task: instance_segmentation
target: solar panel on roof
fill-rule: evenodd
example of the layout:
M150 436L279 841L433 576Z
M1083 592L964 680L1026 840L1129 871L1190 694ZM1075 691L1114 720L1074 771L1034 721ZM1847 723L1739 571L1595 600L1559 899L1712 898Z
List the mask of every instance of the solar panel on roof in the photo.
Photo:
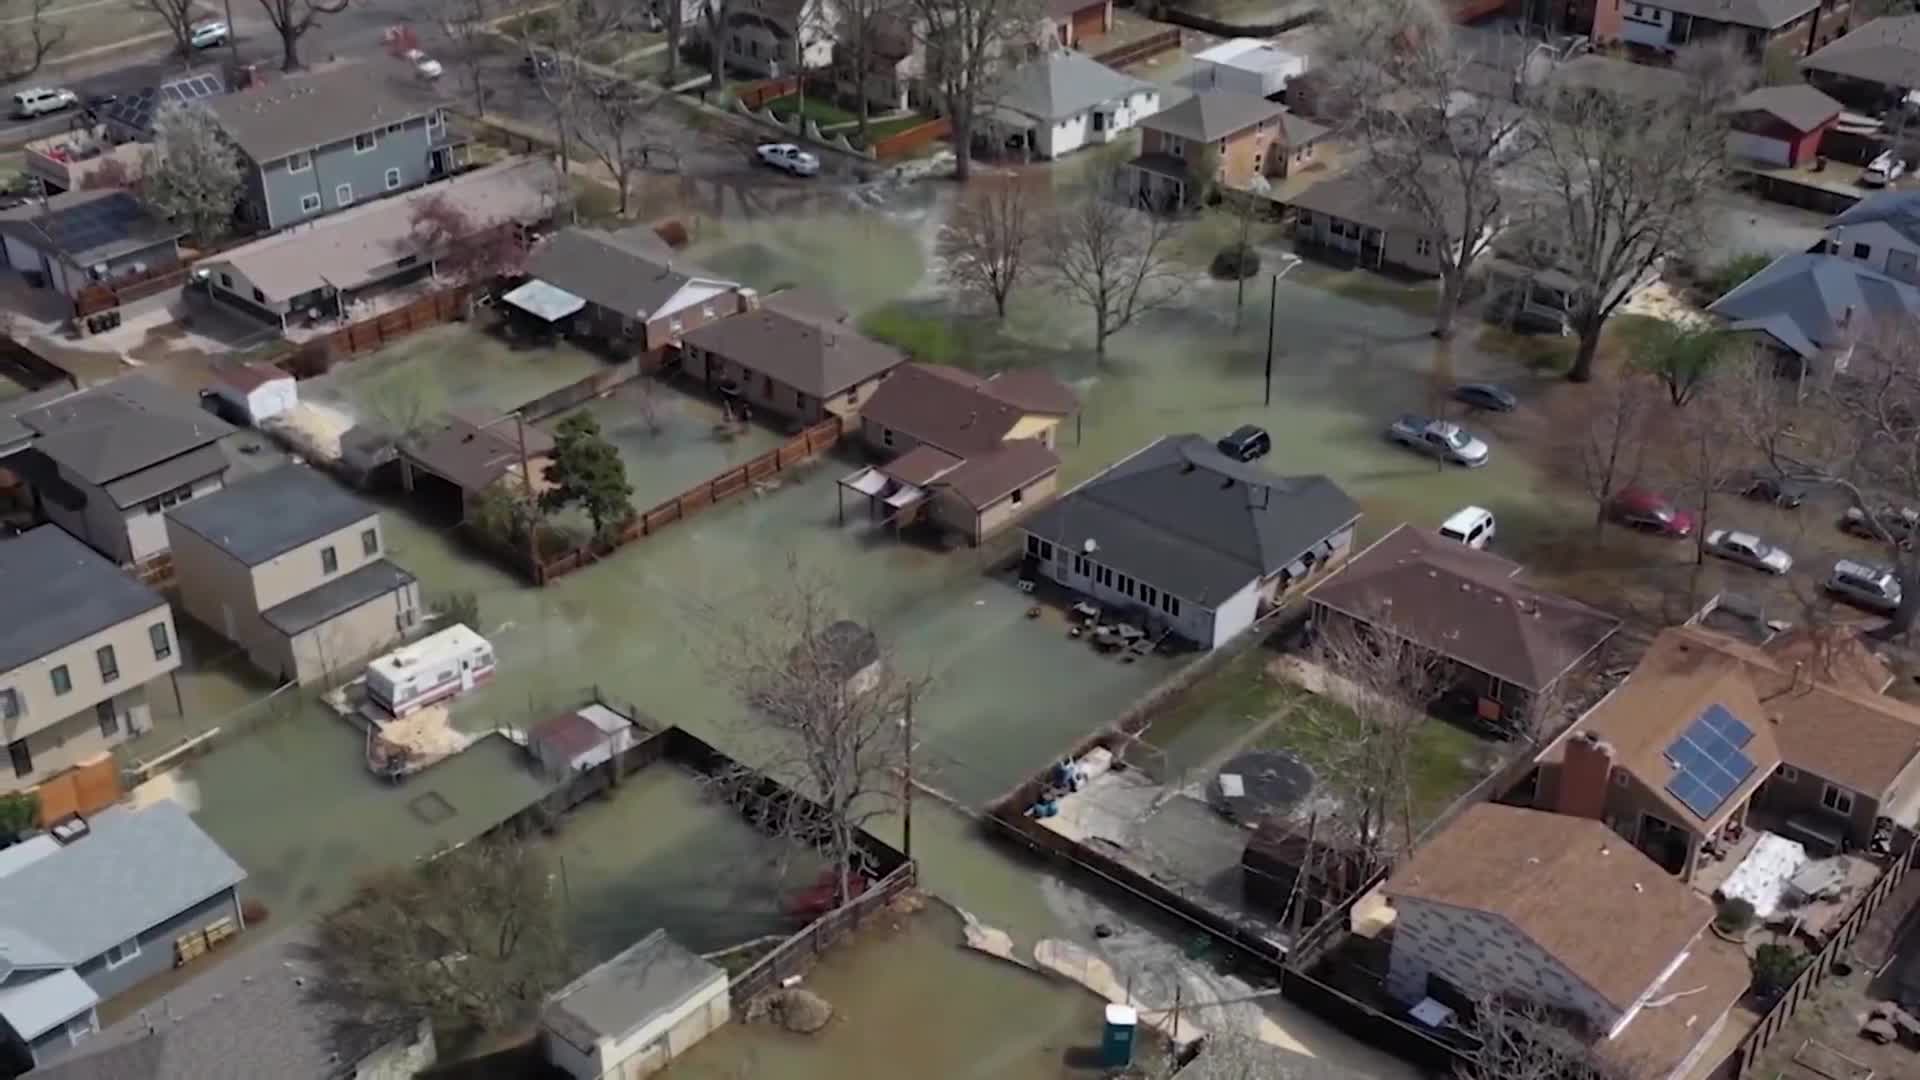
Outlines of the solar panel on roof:
M1743 748L1754 738L1751 729L1723 706L1716 704L1708 709L1700 719L1710 728L1735 748Z
M172 80L122 97L107 109L105 117L108 121L133 133L143 135L150 132L155 114L160 104L194 101L225 94L224 83L217 74L203 73Z
M1742 750L1753 737L1753 731L1722 705L1715 704L1708 707L1666 750L1666 757L1677 770L1665 789L1696 815L1704 819L1712 815L1756 770L1755 762Z

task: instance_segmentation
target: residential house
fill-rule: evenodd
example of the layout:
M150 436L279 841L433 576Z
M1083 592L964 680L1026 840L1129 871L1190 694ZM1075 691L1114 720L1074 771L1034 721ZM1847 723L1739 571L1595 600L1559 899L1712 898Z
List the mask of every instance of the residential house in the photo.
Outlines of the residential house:
M750 293L739 284L686 264L650 229L640 225L613 233L573 226L554 235L534 252L527 270L533 279L551 287L537 303L529 303L525 286L504 298L508 303L548 320L577 320L583 333L652 353L678 344L691 331L746 310Z
M384 1007L350 1008L324 992L311 926L299 926L230 956L132 1014L85 1040L71 1055L27 1073L34 1080L206 1080L224 1077L409 1080L437 1062L437 1049L430 1020Z
M1812 25L1829 6L1828 0L1620 0L1618 39L1631 43L1669 52L1690 44L1730 39L1751 59L1759 61L1772 43L1791 37L1801 44L1819 40L1823 28ZM1830 33L1839 33L1845 20L1843 16L1833 18Z
M799 74L829 67L834 60L836 33L840 17L832 0L731 0L724 9L727 23L725 64L730 67L763 79Z
M1822 139L1838 120L1842 110L1842 104L1806 83L1755 88L1732 103L1726 110L1729 115L1728 151L1732 156L1772 166L1800 167L1819 155Z
M238 215L256 227L275 230L455 173L466 164L466 138L453 132L434 86L396 64L353 62L210 100L207 105L243 157L244 192Z
M202 68L124 92L101 104L82 104L69 129L29 142L25 148L25 170L56 192L80 188L107 168L117 169L130 178L138 176L153 136L153 122L162 105L201 102L228 92L220 71Z
M0 621L0 731L9 745L11 773L0 782L0 791L18 791L99 755L152 727L149 690L176 670L180 661L172 613L163 597L55 526L42 526L0 543L0 591L9 615Z
M1568 1018L1570 1029L1631 1076L1651 1080L1687 1074L1717 1041L1729 1012L1750 986L1749 962L1743 950L1708 931L1715 912L1711 902L1671 877L1596 821L1482 802L1469 808L1418 849L1382 886L1394 912L1386 991L1411 1007L1433 1000L1469 1014L1474 1004L1494 998L1516 999Z
M50 289L72 300L92 286L107 285L126 276L163 272L179 265L178 241L185 230L154 215L130 193L116 188L65 192L0 211L0 236L8 265L20 272L32 287Z
M1856 659L1833 663L1826 658L1845 654L1829 645L1814 647L1792 632L1758 646L1695 625L1663 630L1625 683L1540 755L1532 789L1533 806L1602 821L1668 871L1686 881L1719 856L1729 839L1761 824L1823 854L1873 847L1878 833L1920 821L1920 709L1883 695L1874 686L1887 686Z
M920 515L976 545L1054 497L1060 460L1054 451L1059 423L1078 412L1078 400L1071 390L1041 371L1004 372L984 380L957 369L905 363L884 380L860 409L860 431L867 448L886 463L859 471L841 482L843 487L867 496L873 508L886 507L889 520L900 526L919 519Z
M684 372L726 399L810 426L831 416L854 417L892 371L907 360L899 350L864 336L840 321L826 320L813 313L745 293L745 311L686 331L679 357Z
M559 205L561 179L549 161L538 158L513 158L390 198L366 202L343 212L286 227L276 234L233 248L198 263L196 269L212 297L277 327L356 317L356 306L380 293L431 278L448 251L427 250L416 227L422 208L435 200L455 211L477 231L524 228L550 219Z
M1478 700L1479 715L1489 720L1519 721L1529 716L1537 701L1552 701L1569 676L1586 662L1619 627L1619 620L1577 602L1533 587L1521 580L1522 567L1498 555L1471 548L1430 531L1402 523L1310 593L1314 625L1323 626L1334 620L1351 620L1409 640L1433 653L1448 665L1448 681Z
M180 603L196 620L243 648L256 667L282 680L303 683L335 678L362 659L382 652L414 631L420 619L419 585L413 575L389 560L377 509L318 471L299 465L287 465L237 481L216 494L169 512L167 521Z
M230 462L220 442L235 430L177 390L141 376L126 376L20 415L17 419L36 434L31 448L17 459L35 489L38 505L47 518L119 564L142 564L168 551L163 511L217 491L223 486Z
M97 1006L175 968L180 961L227 940L246 928L236 891L247 873L198 827L181 804L163 798L141 809L115 805L87 819L75 818L6 851L0 861L0 943L7 961L0 983L0 1021L14 1053L41 1067L74 1054L100 1033Z
M522 472L523 464L538 482L554 450L553 438L546 431L494 412L455 410L400 441L397 448L403 490L411 493L420 490L423 477L445 485L453 492L462 521L473 501L508 478L523 491L527 486Z
M1799 65L1810 83L1851 106L1875 114L1902 105L1912 91L1920 89L1920 14L1886 15L1867 22L1811 53Z
M1281 476L1256 465L1230 460L1199 434L1164 436L1089 479L1022 523L1031 570L1102 604L1141 615L1201 648L1219 647L1247 629L1288 591L1343 561L1351 548L1360 509L1336 484L1322 476Z
M1004 76L990 100L986 127L1024 148L1034 157L1050 160L1085 146L1110 143L1161 107L1158 86L1114 70L1072 50L1054 50L1030 59Z
M1128 163L1139 198L1153 207L1181 207L1198 200L1211 185L1264 196L1270 179L1284 179L1290 171L1311 161L1318 142L1329 130L1264 98L1229 91L1201 90L1141 121L1141 154ZM1212 177L1197 177L1194 171L1210 160L1214 167Z
M1086 43L1110 33L1113 25L1113 0L1047 0L1044 6L1045 34L1048 41L1066 49L1085 49Z
M639 1079L657 1073L730 1019L729 979L726 971L686 949L659 929L553 994L541 1012L540 1035L547 1063L576 1080L601 1080L604 1076Z
M1899 281L1920 286L1920 192L1902 191L1883 191L1868 196L1831 219L1825 229L1825 253L1862 263Z
M855 70L861 51L848 45L837 50L834 71L837 89L844 98L852 99L863 84L871 111L904 111L915 107L924 100L924 92L921 81L925 70L925 49L905 14L888 11L874 16L868 24L864 78Z
M1345 173L1320 182L1295 195L1289 204L1295 209L1294 234L1300 242L1354 259L1361 266L1435 276L1442 271L1441 255L1431 231L1419 214L1395 204L1359 173ZM1457 244L1457 237L1447 242Z

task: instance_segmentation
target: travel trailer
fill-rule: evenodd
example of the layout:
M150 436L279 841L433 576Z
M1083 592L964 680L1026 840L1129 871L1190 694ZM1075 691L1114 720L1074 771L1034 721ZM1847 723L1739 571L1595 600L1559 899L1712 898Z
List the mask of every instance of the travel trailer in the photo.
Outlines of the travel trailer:
M369 699L399 719L427 706L460 695L490 680L495 670L495 655L489 642L465 626L457 624L373 660L367 669L366 686Z

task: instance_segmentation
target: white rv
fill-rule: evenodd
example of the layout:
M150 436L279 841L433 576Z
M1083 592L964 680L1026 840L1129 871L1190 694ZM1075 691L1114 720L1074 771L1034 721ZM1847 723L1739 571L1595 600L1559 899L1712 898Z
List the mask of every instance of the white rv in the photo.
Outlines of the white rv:
M366 686L369 699L399 719L424 707L460 695L491 679L495 669L495 655L489 642L465 626L457 624L371 661L367 671Z

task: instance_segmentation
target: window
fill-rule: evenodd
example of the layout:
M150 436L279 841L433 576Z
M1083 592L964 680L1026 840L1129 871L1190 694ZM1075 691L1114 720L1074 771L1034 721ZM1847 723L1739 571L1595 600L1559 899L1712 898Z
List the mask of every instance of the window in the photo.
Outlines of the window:
M372 132L365 132L354 136L354 149L356 154L369 153L377 147L377 136Z
M111 682L117 680L119 673L115 651L112 645L100 646L96 651L96 659L103 682Z
M361 532L361 539L363 554L369 556L377 555L379 551L379 537L376 529L370 528Z
M803 392L796 392L796 408L803 410L807 407L807 395Z
M139 955L141 951L139 942L137 938L131 938L108 949L105 955L107 968L112 969L121 966Z
M444 115L440 112L436 111L428 114L426 123L430 134L435 130L444 126Z
M19 718L24 710L24 704L20 694L15 688L0 689L0 720L12 721Z
M1089 563L1086 557L1080 554L1074 554L1072 564L1073 572L1078 575L1084 577L1089 573Z
M1415 251L1417 255L1425 257L1433 255L1433 245L1431 239L1424 237L1416 238L1415 245Z
M53 668L50 672L50 678L53 690L56 696L63 695L71 691L72 685L68 667L64 664Z
M340 207L345 207L351 204L355 198L351 183L341 183L336 186L336 204Z
M385 130L387 135L400 134L404 129L404 123L394 123L388 125Z
M1854 796L1851 791L1829 783L1824 786L1821 801L1823 807L1838 814L1849 815L1853 812Z
M851 405L859 403L858 392L858 387L846 391L845 398L846 403Z
M889 428L882 428L882 440L883 446L890 447L894 446L894 432Z
M1141 599L1147 606L1152 607L1157 606L1158 602L1158 591L1153 587L1142 584L1140 588L1141 595Z
M701 308L701 314L704 319L712 319L715 314L715 310L712 304L703 304Z
M1792 783L1798 781L1800 777L1797 769L1791 766L1782 764L1777 773L1778 778L1784 782Z
M1611 778L1615 786L1624 788L1628 786L1629 780L1629 772L1625 769L1614 769Z
M263 291L256 287L252 292L256 302L262 303L266 303L266 297Z
M1865 260L1869 258L1871 253L1871 245L1864 243L1855 243L1853 246L1853 257L1858 259Z
M1180 614L1180 601L1172 595L1163 593L1161 599L1161 609L1170 616L1177 618Z
M320 210L322 201L320 196L316 193L308 193L301 196L300 209L302 213L312 213Z
M312 168L312 159L310 153L303 151L288 156L286 160L286 171L291 174L304 172Z
M94 1032L92 1014L75 1018L67 1022L66 1031L70 1046L76 1046L91 1036Z
M165 622L152 624L149 628L149 637L152 645L155 660L163 660L169 658L172 652L172 645L169 632Z
M338 566L336 549L330 545L321 549L320 555L323 574L332 574L337 572Z
M410 255L396 261L396 268L401 269L409 268L417 264L419 260L419 255Z
M110 699L99 703L95 707L97 723L102 736L110 738L119 733L119 718L115 710L114 702Z
M1011 494L1010 500L1012 505L1021 505L1023 498L1023 490L1016 488Z
M1165 147L1172 157L1184 160L1184 154L1185 146L1183 140L1175 139L1168 139L1165 143Z
M26 740L22 739L9 743L9 751L14 771L15 777L25 777L33 773L33 762L30 748Z
M233 289L233 279L230 273L222 272L219 276L219 280L222 287L229 290Z
M395 167L386 169L384 176L384 183L386 190L394 190L401 186L402 181L400 168Z
M1096 565L1096 579L1099 584L1112 589L1116 583L1113 571L1109 567L1102 565Z

